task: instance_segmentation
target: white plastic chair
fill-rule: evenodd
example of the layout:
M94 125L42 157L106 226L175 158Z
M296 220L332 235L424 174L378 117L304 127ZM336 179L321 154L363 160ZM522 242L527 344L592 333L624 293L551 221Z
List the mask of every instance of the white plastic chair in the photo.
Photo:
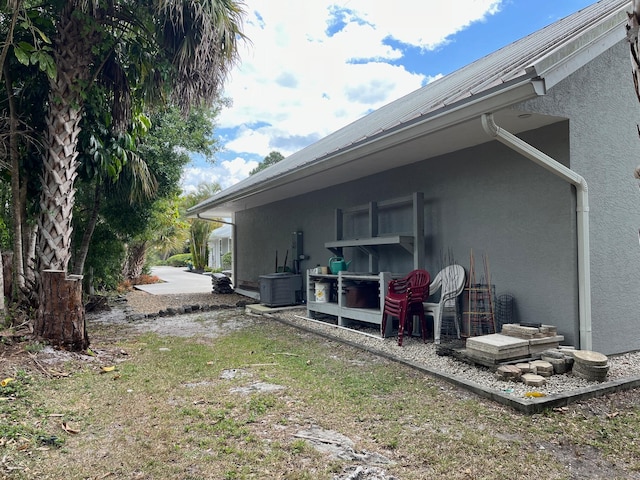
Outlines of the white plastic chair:
M434 327L434 343L439 344L440 338L443 307L448 303L455 300L457 296L461 294L464 288L466 274L464 268L459 265L450 265L441 270L436 276L430 286L429 291L431 295L441 290L439 303L431 303L427 302L423 303L425 316L429 315L433 317ZM460 328L456 319L455 323L458 339L460 336Z

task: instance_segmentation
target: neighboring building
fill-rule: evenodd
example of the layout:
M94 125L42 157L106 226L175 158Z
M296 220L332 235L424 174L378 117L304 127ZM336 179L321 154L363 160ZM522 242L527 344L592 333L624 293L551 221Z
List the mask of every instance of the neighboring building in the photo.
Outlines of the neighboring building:
M640 106L634 90L625 25L631 1L602 0L389 104L192 208L189 213L208 218L230 216L235 226L234 272L237 288L256 285L260 275L273 271L273 252L288 248L291 232L304 232L304 257L300 270L326 264L332 253L325 244L338 240L401 235L410 242L376 246L372 249L343 247L343 257L353 261L349 270L407 272L418 266L435 274L450 256L469 270L471 250L476 255L476 279L483 273L482 256L487 256L496 293L510 293L515 299L518 320L556 325L568 344L609 354L639 349L640 247L637 240L640 223L640 196L633 172L640 159L640 142L636 125L640 120ZM406 205L385 202L409 195L414 201ZM343 220L336 220L338 208Z
M226 267L223 264L223 256L227 253L232 252L232 225L226 224L216 229L211 232L208 239L209 253L208 266L214 269L222 269Z

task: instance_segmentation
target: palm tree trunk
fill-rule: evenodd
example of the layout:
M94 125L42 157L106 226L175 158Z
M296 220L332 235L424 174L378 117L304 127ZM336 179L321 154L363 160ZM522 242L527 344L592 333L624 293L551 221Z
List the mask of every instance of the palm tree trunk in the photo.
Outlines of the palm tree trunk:
M46 137L47 148L43 160L42 193L40 203L41 214L39 224L38 258L40 275L40 303L34 327L34 334L52 344L75 350L85 350L89 344L82 305L81 282L71 276L60 280L60 271L65 277L71 254L72 214L75 198L74 182L77 175L77 145L82 115L82 102L81 89L90 78L91 50L98 40L80 15L74 15L77 1L70 0L64 8L57 26L57 36L54 42L54 54L57 70L57 77L50 81L50 87ZM62 302L57 295L68 295Z
M146 240L141 242L135 243L129 246L125 270L123 273L125 280L135 280L142 274L146 257L146 250L147 244Z

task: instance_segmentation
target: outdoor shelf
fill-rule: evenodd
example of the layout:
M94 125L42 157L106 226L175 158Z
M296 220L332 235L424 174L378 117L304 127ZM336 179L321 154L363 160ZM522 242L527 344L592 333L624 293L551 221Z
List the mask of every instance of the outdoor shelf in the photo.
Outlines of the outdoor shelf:
M381 325L384 300L390 280L399 276L389 272L371 273L362 273L342 271L337 275L327 274L318 274L307 271L307 313L310 318L315 318L317 313L326 314L337 317L338 326L348 326L351 320L373 324ZM362 308L348 306L346 289L354 282L361 283L368 283L376 288L378 300L377 306L373 308ZM316 282L326 282L330 285L329 290L335 290L335 299L330 292L324 301L316 301Z
M381 246L399 246L413 256L414 268L421 268L424 262L424 197L420 191L406 196L377 202L373 201L368 204L344 209L338 208L335 212L335 240L324 244L334 255L343 257L343 248L356 248L364 252L369 257L368 264L368 271L379 271L378 264ZM379 229L379 214L390 208L409 208L412 221L411 231L381 233ZM366 214L368 219L368 230L366 237L345 239L345 230L344 225L345 217L352 214Z
M340 254L340 249L347 247L357 247L362 249L368 254L375 254L375 247L387 245L398 245L406 249L408 252L413 253L414 249L414 237L409 235L393 235L391 236L386 236L363 238L333 241L325 243L325 247L336 254Z

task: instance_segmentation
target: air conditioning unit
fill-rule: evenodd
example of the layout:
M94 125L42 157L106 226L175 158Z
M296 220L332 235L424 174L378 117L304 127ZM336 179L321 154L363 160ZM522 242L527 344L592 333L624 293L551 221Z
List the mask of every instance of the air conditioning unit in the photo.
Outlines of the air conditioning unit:
M272 307L294 305L302 302L302 277L300 274L284 273L274 273L265 275L259 277L260 282L260 303Z

